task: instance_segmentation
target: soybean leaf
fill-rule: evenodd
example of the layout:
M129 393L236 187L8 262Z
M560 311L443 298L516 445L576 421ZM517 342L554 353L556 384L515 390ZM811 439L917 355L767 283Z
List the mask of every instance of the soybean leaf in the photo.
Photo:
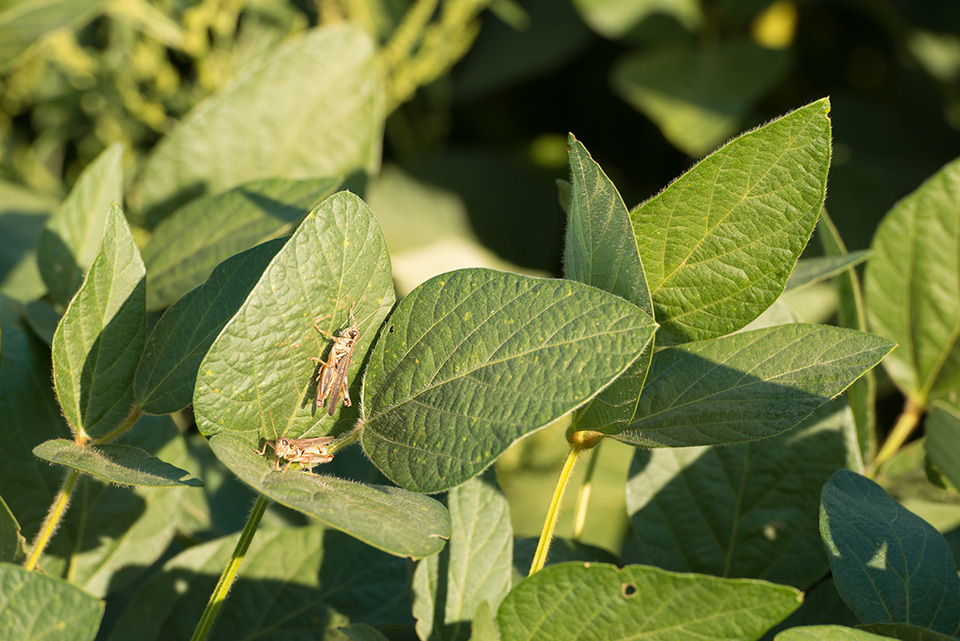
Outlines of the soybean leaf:
M16 515L25 537L30 540L36 533L63 479L63 471L47 464L32 455L32 448L45 440L68 435L69 431L50 385L50 349L27 328L23 319L23 306L0 295L0 323L3 333L3 356L0 360L0 415L17 418L8 422L0 432L0 451L5 456L0 467L0 486L12 512Z
M123 188L122 160L124 146L120 143L114 143L100 154L82 173L68 196L58 209L47 221L39 239L37 255L41 274L53 300L62 307L68 303L82 283L85 275L93 263L98 253L108 212L112 205L122 202Z
M241 306L268 264L284 244L286 239L274 239L231 257L215 268L206 282L181 298L166 311L149 336L135 378L135 391L138 403L146 413L165 414L183 409L191 404L199 366L203 358L220 332Z
M905 641L950 641L957 638L954 636L939 633L929 629L904 623L875 623L862 626L858 629L878 635L872 638L885 639L893 638Z
M658 322L658 344L679 343L721 336L743 327L776 301L812 231L824 198L830 157L829 100L822 99L737 138L697 164L658 195L636 208L631 216Z
M774 641L881 641L889 637L878 635L862 630L836 625L812 625L789 628L777 634Z
M355 621L377 626L387 624L410 624L408 584L412 567L408 561L380 553L337 532L314 526L259 531L244 558L243 570L217 620L211 641L244 638L313 638ZM144 641L187 641L225 564L229 561L239 533L187 549L166 563L161 571L135 594L112 630L109 641L136 639Z
M852 611L845 604L838 593L832 580L829 577L817 582L811 589L805 591L803 605L772 629L763 637L764 641L775 639L782 631L793 627L832 624L851 627L859 625L859 621Z
M45 34L67 26L81 26L94 17L99 11L100 5L104 4L104 0L54 0L43 2L22 0L14 2L5 2L0 13L0 72L5 71L18 56Z
M2 497L0 497L0 562L19 563L25 558L26 541L21 532L20 525Z
M652 318L653 307L627 209L614 185L582 145L570 134L568 141L572 180L565 248L564 270L567 278L588 284L620 296L636 305ZM624 374L573 416L574 429L617 429L609 426L626 426L633 417L639 395L649 368L653 345L653 340L644 353Z
M380 631L366 624L352 624L348 626L339 628L340 631L353 641L390 641Z
M861 250L856 252L846 253L841 255L804 259L798 261L786 284L786 290L798 289L812 285L834 277L866 261L869 256L869 250Z
M930 525L898 504L875 483L852 472L840 469L824 487L821 500L820 528L838 590L846 603L864 623L884 622L913 624L948 634L955 634L960 620L960 584L949 548L941 535Z
M291 179L312 178L373 170L379 161L384 114L380 69L373 42L362 28L345 23L307 30L303 35L278 46L267 56L253 59L228 85L195 107L151 152L130 198L146 225L153 227L168 211L202 193L217 193L251 180L281 176Z
M513 548L512 532L507 501L496 482L495 475L491 471L449 491L446 503L451 519L450 541L439 554L426 558L418 564L413 581L413 613L417 620L417 634L423 641L466 640L470 638L472 622L481 604L486 603L495 610L510 589Z
M25 311L25 317L32 331L48 345L52 344L54 334L62 316L50 303L43 299L37 299L26 304Z
M927 437L924 443L927 457L936 465L939 470L955 487L960 488L960 410L940 401L935 401L924 424Z
M617 39L625 35L648 19L658 14L663 14L674 20L690 31L694 31L703 18L699 3L692 0L674 0L664 3L656 1L644 0L625 2L621 0L573 0L572 4L592 30L608 39Z
M871 247L872 256L866 270L865 281L867 312L871 330L896 341L901 347L885 362L885 369L905 395L924 406L930 395L960 386L960 271L960 218L956 215L960 202L960 158L948 164L895 206L885 217L876 230Z
M735 443L773 436L794 427L818 407L840 393L856 379L879 362L893 347L891 341L868 333L822 325L794 324L776 326L664 349L655 354L636 418L628 430L616 435L619 440L633 445L678 447Z
M726 41L719 44L695 49L686 45L646 50L626 56L615 65L611 80L614 90L639 111L651 119L674 146L694 157L703 155L732 135L752 105L781 81L788 70L790 57L787 52L769 49L744 41Z
M620 569L613 565L571 562L547 567L528 578L510 592L498 611L498 622L504 641L602 638L612 641L642 638L650 640L692 638L753 640L798 607L802 600L802 593L794 588L776 585L757 580L729 579L674 573L647 566L631 565Z
M104 608L103 602L66 581L6 563L0 563L0 628L4 633L5 638L21 641L92 641L96 635Z
M186 471L154 457L142 449L128 445L108 444L97 446L82 446L73 441L62 439L54 439L43 443L32 450L34 455L56 464L72 468L114 484L153 487L173 487L181 485L197 487L202 486L201 480L191 477Z
M181 486L160 489L149 487L120 487L82 475L72 493L72 502L56 535L40 560L40 565L49 574L63 576L93 594L100 596L120 593L145 572L166 550L174 537L179 520L170 516L181 513L184 494L189 489ZM184 443L169 417L144 416L125 437L126 442L178 467L188 467L188 460Z
M818 530L819 496L824 483L852 457L847 431L852 429L852 416L841 398L819 408L796 429L776 437L733 447L672 448L636 451L627 483L627 505L640 554L637 561L676 571L699 572L716 576L757 578L805 589L829 569Z
M548 424L593 397L634 362L652 338L656 324L642 310L616 296L574 281L542 279L483 269L466 269L440 275L420 285L398 305L373 351L366 375L366 411L361 437L365 453L391 481L412 491L435 492L457 486L486 469L512 442Z
M147 308L153 310L164 308L207 279L215 267L230 257L271 239L289 235L306 215L339 186L340 180L333 178L303 180L272 179L252 181L221 193L192 201L163 220L155 229L143 252L148 281Z
M295 470L277 470L269 459L259 455L242 435L224 432L214 436L209 442L216 456L245 482L268 498L309 515L370 545L393 555L418 559L438 553L450 535L450 518L443 506L436 500L394 487L361 484L333 476L307 473Z
M67 309L54 336L52 351L54 382L60 404L72 430L83 438L98 438L110 432L128 415L134 403L133 378L144 347L146 328L144 267L119 205L114 205L108 213L100 249L81 287Z
M863 457L872 460L876 447L876 374L871 370L851 385L846 393L856 424L858 441ZM836 276L832 281L837 292L839 321L840 326L866 331L867 327L866 312L861 284L855 269L848 269L845 274ZM825 208L821 213L818 228L819 236L825 252L828 256L843 256L847 254L847 250L839 233Z
M25 303L43 296L47 290L42 279L36 257L36 248L46 220L59 205L58 201L46 195L39 194L14 183L0 179L0 293Z

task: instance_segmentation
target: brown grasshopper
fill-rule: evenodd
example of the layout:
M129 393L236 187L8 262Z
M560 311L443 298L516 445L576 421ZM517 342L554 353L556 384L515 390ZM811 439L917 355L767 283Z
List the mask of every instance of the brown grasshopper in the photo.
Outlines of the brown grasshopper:
M319 370L316 377L317 383L316 407L323 407L326 400L328 415L333 416L336 410L337 401L342 397L344 406L349 407L353 404L349 395L348 371L356 343L360 336L360 332L351 306L349 314L351 322L350 326L340 331L338 336L325 331L314 322L314 329L319 333L330 338L334 341L326 361L317 357L311 357L307 359L320 363Z
M268 445L273 449L277 457L275 467L279 468L279 459L286 459L289 463L283 468L285 472L293 462L300 463L309 472L315 465L332 461L334 457L327 452L327 445L334 440L333 436L306 438L286 438L282 436L275 441L266 440L262 449L257 451L261 455L265 454ZM271 423L273 423L272 414L271 415Z

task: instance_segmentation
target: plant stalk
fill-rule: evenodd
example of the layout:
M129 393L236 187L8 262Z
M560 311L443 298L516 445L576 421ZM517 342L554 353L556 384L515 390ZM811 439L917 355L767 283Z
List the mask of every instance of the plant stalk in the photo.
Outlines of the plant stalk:
M883 445L872 462L870 468L870 477L874 477L882 465L896 454L916 428L925 410L924 405L909 398L904 409Z
M572 445L559 476L540 537L537 548L528 576L532 575L544 567L558 519L562 498L581 449Z
M31 571L35 569L39 559L57 528L68 506L70 497L79 474L76 469L70 468L67 473L63 484L51 505L50 509L39 530L35 539L30 553L23 566L26 570Z
M573 531L572 536L573 540L580 540L585 524L587 511L592 490L592 482L597 465L598 455L598 451L595 447L591 453L586 469L584 482L579 491L575 509Z
M233 583L266 509L270 501L261 495L257 500L253 507L229 562L225 567L216 587L212 594L190 641L201 641L205 639L211 630L219 610L226 598Z

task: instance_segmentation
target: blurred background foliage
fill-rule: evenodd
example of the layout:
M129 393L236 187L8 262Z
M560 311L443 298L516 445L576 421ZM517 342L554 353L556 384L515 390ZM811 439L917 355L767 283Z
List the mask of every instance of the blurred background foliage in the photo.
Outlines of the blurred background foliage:
M435 273L470 264L559 276L564 219L554 181L567 177L566 134L573 131L618 186L629 208L648 198L733 135L819 98L831 96L834 148L826 205L850 250L867 248L877 223L893 204L960 152L960 4L954 0L432 0L163 0L0 0L0 283L5 294L27 302L44 294L33 253L45 219L64 197L83 168L112 143L125 142L124 172L129 183L157 142L200 101L223 88L248 64L313 26L348 20L362 25L380 45L387 90L383 159L362 192L385 230L401 295ZM566 445L557 428L527 438L497 465L511 499L518 537L538 533L545 503L539 488L550 491ZM617 551L626 525L622 488L631 451L613 442L603 450L594 501L609 518L592 515L584 539ZM834 309L809 288L799 308L823 321ZM397 36L398 27L410 8L423 14L414 42ZM150 231L141 228L137 239L145 243Z

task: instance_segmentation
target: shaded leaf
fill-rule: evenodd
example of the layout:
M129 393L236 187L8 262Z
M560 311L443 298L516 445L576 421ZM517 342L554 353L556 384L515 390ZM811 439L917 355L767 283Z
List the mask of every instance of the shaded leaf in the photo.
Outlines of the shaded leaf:
M676 447L735 443L773 436L794 427L818 407L840 393L853 381L878 363L893 347L890 341L871 334L822 325L795 324L776 326L660 350L655 355L635 419L630 429L616 435L619 440L635 445Z
M214 436L210 442L216 456L245 482L262 494L281 504L309 515L370 545L393 555L418 559L438 553L450 535L450 517L442 505L432 498L408 492L396 487L360 484L333 476L313 474L294 470L278 471L269 459L259 455L242 436L225 432Z
M26 554L26 540L21 534L20 525L2 497L0 497L0 562L17 563L22 562Z
M127 445L111 444L83 447L73 441L62 439L55 439L43 443L32 450L36 456L56 464L73 468L114 484L154 487L174 487L180 485L198 487L202 486L202 481L192 477L185 471L159 459L139 448Z
M821 407L800 426L778 437L732 447L673 448L636 451L627 483L627 505L640 553L637 561L676 571L698 572L717 576L757 578L805 589L829 570L818 527L819 501L822 486L836 470L843 468L850 455L846 431L853 418L842 398Z
M685 45L638 51L623 58L613 67L611 82L613 89L635 108L653 121L672 144L692 157L702 156L734 134L750 108L783 79L789 69L789 52L764 48L750 42L729 40L711 46L695 48Z
M887 215L876 230L871 247L872 256L865 273L865 287L868 319L872 331L896 341L901 346L885 363L885 369L903 393L923 406L931 394L960 386L960 227L960 158L948 164L895 206Z
M422 641L470 640L473 620L481 604L486 604L495 611L511 587L511 571L513 551L512 529L509 518L509 507L491 471L448 492L446 504L451 518L450 541L441 552L420 562L414 574L413 587L414 594L413 613L417 620L417 632Z
M83 438L98 438L108 433L125 419L134 404L133 379L144 345L146 329L144 268L136 246L119 207L114 205L108 214L100 250L83 284L66 311L54 336L52 357L54 381L60 405L72 429Z
M145 412L156 414L166 414L185 408L192 402L199 367L205 355L222 329L238 310L262 274L267 265L285 243L286 239L275 239L229 258L214 269L206 283L189 292L170 307L154 328L147 340L142 359L138 366L135 381L135 391L138 403Z
M81 174L70 193L58 209L47 221L38 243L37 257L41 274L53 300L62 307L66 306L82 283L85 275L92 265L98 253L103 235L105 222L111 206L122 202L123 190L122 160L124 147L122 143L114 143L100 154Z
M366 624L353 624L348 626L339 628L339 631L346 635L350 639L354 641L389 641L387 637L383 635L380 631Z
M583 146L571 134L568 138L570 166L572 172L569 217L565 243L564 272L566 277L610 292L630 301L652 317L654 313L628 211L616 188ZM615 431L625 428L633 418L638 398L649 368L653 346L652 342L636 362L608 388L575 413L573 421L574 429L590 429L599 431L605 428Z
M339 186L340 180L333 178L303 180L268 179L249 182L224 192L192 201L163 220L155 229L143 252L148 281L147 306L149 310L163 309L208 278L215 267L230 257L271 239L289 235L304 217Z
M805 259L799 260L789 278L786 285L786 290L797 289L812 285L837 276L854 267L865 262L869 256L869 250L862 250L835 256L829 256Z
M500 606L497 619L504 641L565 639L571 641L600 638L612 641L642 638L651 640L696 638L753 640L799 606L803 595L796 589L755 580L729 579L674 573L646 566L633 565L622 568L605 564L588 564L571 562L544 568L515 587ZM589 613L589 625L585 625L584 613Z
M541 279L482 269L467 269L440 275L419 286L396 307L374 349L366 375L366 414L361 435L364 451L390 480L413 491L435 492L461 484L484 470L516 439L545 426L591 398L631 364L653 337L655 323L637 307L611 294L573 281Z
M146 225L152 227L175 207L203 193L217 193L247 181L278 176L293 179L333 176L374 169L379 161L384 112L380 73L373 42L361 28L344 23L315 28L274 48L269 55L254 58L228 85L195 107L151 152L130 198Z
M875 483L852 472L841 470L836 473L824 487L821 501L820 528L838 590L844 600L863 622L909 623L949 634L956 632L960 618L960 584L949 549L943 538L933 527L898 504Z
M777 634L774 641L881 641L887 637L856 629L837 625L814 625L790 628Z
M0 563L0 628L4 633L5 638L20 641L92 641L96 635L104 607L104 603L68 582L5 563Z
M0 179L0 293L25 303L43 296L47 290L40 273L36 255L36 247L49 214L58 207L59 203L47 195L34 192L14 183Z
M764 635L762 641L769 641L785 630L796 627L822 625L834 625L852 627L858 625L859 621L852 611L845 604L838 593L832 579L826 577L804 593L804 603L787 618Z
M874 637L883 639L892 638L899 639L903 641L949 641L957 637L939 633L919 626L910 625L903 623L874 623L868 625L860 626L860 629L880 636Z
M956 488L960 488L960 409L939 401L933 404L924 424L927 437L924 443L927 456Z
M710 155L660 193L634 210L631 216L660 329L657 344L678 343L721 336L746 326L778 298L814 227L824 198L830 157L829 101L822 99L741 136Z
M573 0L573 5L586 23L597 33L607 38L613 39L628 35L629 31L655 15L668 15L689 30L693 31L702 20L700 5L693 0L670 0L666 2L662 0Z

